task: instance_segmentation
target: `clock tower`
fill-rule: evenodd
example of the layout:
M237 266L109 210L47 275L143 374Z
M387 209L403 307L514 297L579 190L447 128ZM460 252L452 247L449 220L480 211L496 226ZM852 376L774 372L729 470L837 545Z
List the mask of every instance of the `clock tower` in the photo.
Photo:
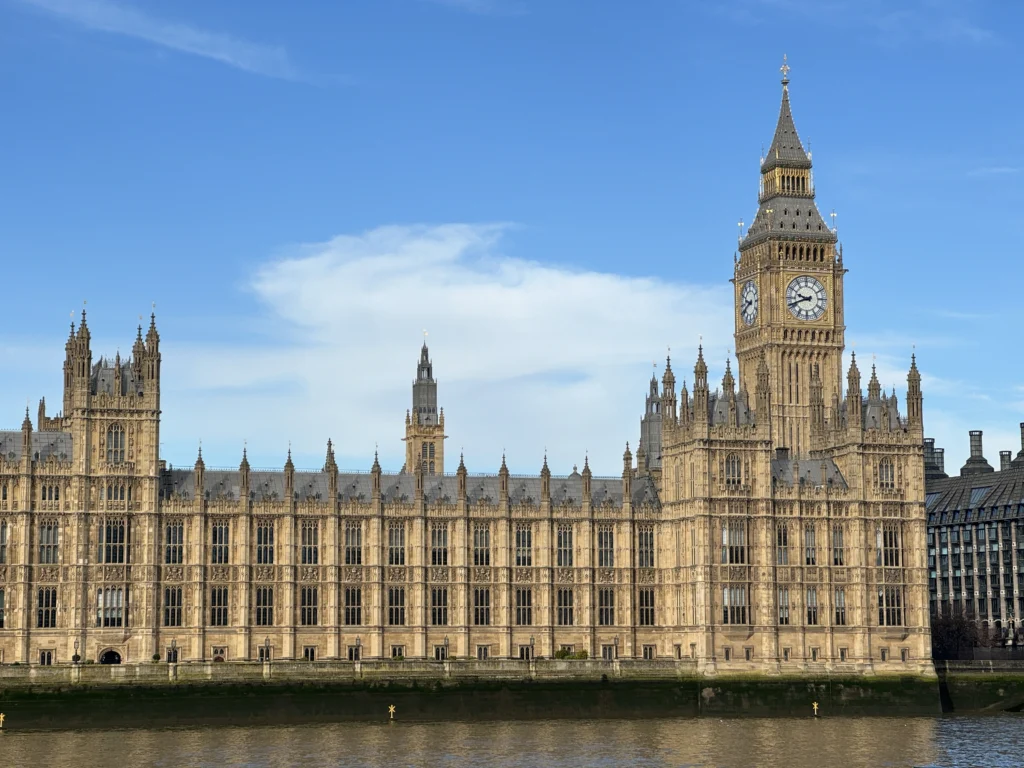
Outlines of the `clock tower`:
M844 347L843 287L844 270L835 232L826 225L816 205L810 152L804 150L796 130L790 106L788 65L783 61L782 102L774 137L766 157L762 157L758 210L753 222L741 240L733 278L735 293L735 342L741 382L756 381L759 362L764 357L769 372L771 436L775 445L789 448L796 456L809 454L812 405L812 372L817 365L825 404L842 398L842 354Z

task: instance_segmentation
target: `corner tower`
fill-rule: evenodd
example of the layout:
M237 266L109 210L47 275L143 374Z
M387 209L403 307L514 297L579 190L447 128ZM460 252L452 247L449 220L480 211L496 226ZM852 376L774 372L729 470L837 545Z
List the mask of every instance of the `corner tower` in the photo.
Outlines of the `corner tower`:
M835 232L826 225L816 205L811 156L802 146L791 112L787 63L784 57L781 106L775 133L766 157L762 157L758 212L740 243L733 279L735 294L735 342L741 382L754 381L762 354L769 370L771 436L777 446L789 447L795 455L806 455L810 449L812 371L817 369L825 403L842 396L841 369L844 335L842 254Z
M432 375L432 366L427 345L424 340L417 369L417 376L413 383L413 401L411 411L407 411L406 420L406 458L404 471L413 473L420 462L427 474L444 474L444 410L437 407L437 384Z

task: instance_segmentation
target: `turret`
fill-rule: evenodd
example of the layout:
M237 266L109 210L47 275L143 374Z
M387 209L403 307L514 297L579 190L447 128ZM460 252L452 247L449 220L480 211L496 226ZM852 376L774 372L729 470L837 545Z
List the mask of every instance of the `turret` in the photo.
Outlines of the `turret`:
M467 470L465 466L463 453L460 450L460 462L457 471L458 497L459 501L465 501L467 492Z
M328 484L329 496L333 501L337 496L338 468L335 457L332 441L328 438L326 458L323 471L328 474Z
M85 310L83 308L81 321L77 333L73 322L66 345L66 357L64 367L64 395L63 412L65 416L70 416L76 407L76 397L81 407L86 407L89 398L90 390L89 384L91 367L90 333L87 326Z
M881 399L881 392L879 380L877 379L876 367L873 363L871 377L869 381L868 392L868 397L869 401L877 401Z
M550 502L550 482L551 474L548 465L546 451L545 451L542 468L540 473L541 481L541 492L542 502Z
M381 490L382 470L378 458L378 451L375 449L374 461L371 470L372 494L374 502L378 502L381 494Z
M197 458L194 467L195 499L201 499L204 497L205 479L204 481L205 471L205 463L202 456L201 442L200 442Z
M855 352L851 352L851 362L848 373L847 396L847 417L850 426L854 426L858 428L862 427L862 395L860 373L856 361Z
M912 354L912 360L907 379L907 409L908 427L923 428L923 399L921 389L921 377L916 364L916 355Z
M693 395L694 407L694 421L699 424L708 422L708 396L707 367L703 357L702 346L699 346L697 360L694 369L694 390Z
M632 455L627 441L623 459L622 488L624 502L628 502L631 498L631 491L633 474L632 461Z
M160 386L160 378L161 356L159 349L159 336L155 323L155 312L151 317L151 323L146 336L143 368L144 378L144 391L159 396Z
M588 455L585 455L585 461L582 473L582 479L583 501L584 504L589 504L591 499L592 483L592 474L589 465L589 459Z
M247 450L245 446L243 448L243 455L239 466L240 484L240 495L243 500L247 500L249 496L250 482L250 465L247 458Z
M819 365L816 363L811 366L811 377L809 386L810 392L811 418L811 426L812 434L820 434L824 432L825 426L825 407L822 381L820 375Z
M29 415L29 409L27 405L22 425L22 457L27 460L28 464L31 464L32 458L32 451L31 440L33 428Z
M676 398L675 389L676 381L671 366L671 361L670 356L666 356L666 364L662 380L661 408L663 416L663 422L675 423L677 417L676 410Z
M770 411L770 393L769 370L763 349L759 355L756 377L755 399L758 422L765 425L770 429L771 422Z
M509 471L507 467L504 453L503 452L501 466L499 470L500 497L503 507L507 504L509 496Z

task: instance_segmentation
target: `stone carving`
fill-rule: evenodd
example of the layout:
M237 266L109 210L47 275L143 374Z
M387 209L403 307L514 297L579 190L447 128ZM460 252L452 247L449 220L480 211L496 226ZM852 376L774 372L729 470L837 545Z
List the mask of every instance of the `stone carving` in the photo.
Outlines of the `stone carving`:
M0 581L6 581L7 577L7 570L6 566L0 566Z
M598 573L598 581L602 583L615 583L615 571L611 569L601 569Z
M560 583L573 583L574 579L574 574L572 570L567 568L559 568L556 573L555 580Z
M848 578L848 574L846 568L838 568L833 570L833 580L837 582L846 582Z
M489 582L491 578L490 568L484 567L477 567L473 569L473 581L480 582Z
M56 566L45 566L39 569L39 581L57 581L59 577L59 568Z
M301 567L300 579L301 581L310 582L314 582L319 581L319 569L315 566L306 565Z
M273 566L262 565L255 568L255 579L258 581L270 581L274 580L274 570Z
M125 579L125 571L124 566L116 565L107 565L104 569L103 577L105 581L111 582L122 581Z
M215 566L212 568L211 579L213 581L230 581L230 569L226 566Z
M396 567L390 567L387 569L386 580L392 582L404 582L406 579L406 573L404 568Z
M897 584L902 582L902 575L899 569L886 568L884 572L884 582L890 584Z
M164 570L164 579L170 581L181 581L183 578L183 567L179 565L175 566L167 566Z
M642 584L651 584L655 583L655 571L652 569L645 569L647 568L638 570L638 582Z
M515 581L518 583L528 583L533 581L532 569L521 567L515 569Z
M358 582L362 581L362 572L360 568L356 567L346 567L344 573L344 580L350 582Z
M430 581L435 582L445 582L449 581L449 569L446 567L432 567L430 570Z
M805 569L805 581L818 581L819 577L819 569L816 567L809 567Z
M729 579L733 581L743 581L747 580L747 570L745 566L734 565L729 567Z

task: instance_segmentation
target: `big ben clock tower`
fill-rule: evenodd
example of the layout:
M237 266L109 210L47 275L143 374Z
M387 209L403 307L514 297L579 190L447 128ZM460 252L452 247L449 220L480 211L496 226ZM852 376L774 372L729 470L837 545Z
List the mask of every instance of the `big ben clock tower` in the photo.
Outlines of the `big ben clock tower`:
M769 369L771 431L775 445L788 447L795 455L806 455L810 449L811 381L813 367L817 364L826 404L842 396L841 370L844 339L842 254L836 247L836 235L824 222L816 205L810 154L803 149L790 109L788 66L783 60L782 101L774 137L766 157L762 158L758 213L741 241L733 279L735 290L735 342L741 381L754 381L762 354Z

